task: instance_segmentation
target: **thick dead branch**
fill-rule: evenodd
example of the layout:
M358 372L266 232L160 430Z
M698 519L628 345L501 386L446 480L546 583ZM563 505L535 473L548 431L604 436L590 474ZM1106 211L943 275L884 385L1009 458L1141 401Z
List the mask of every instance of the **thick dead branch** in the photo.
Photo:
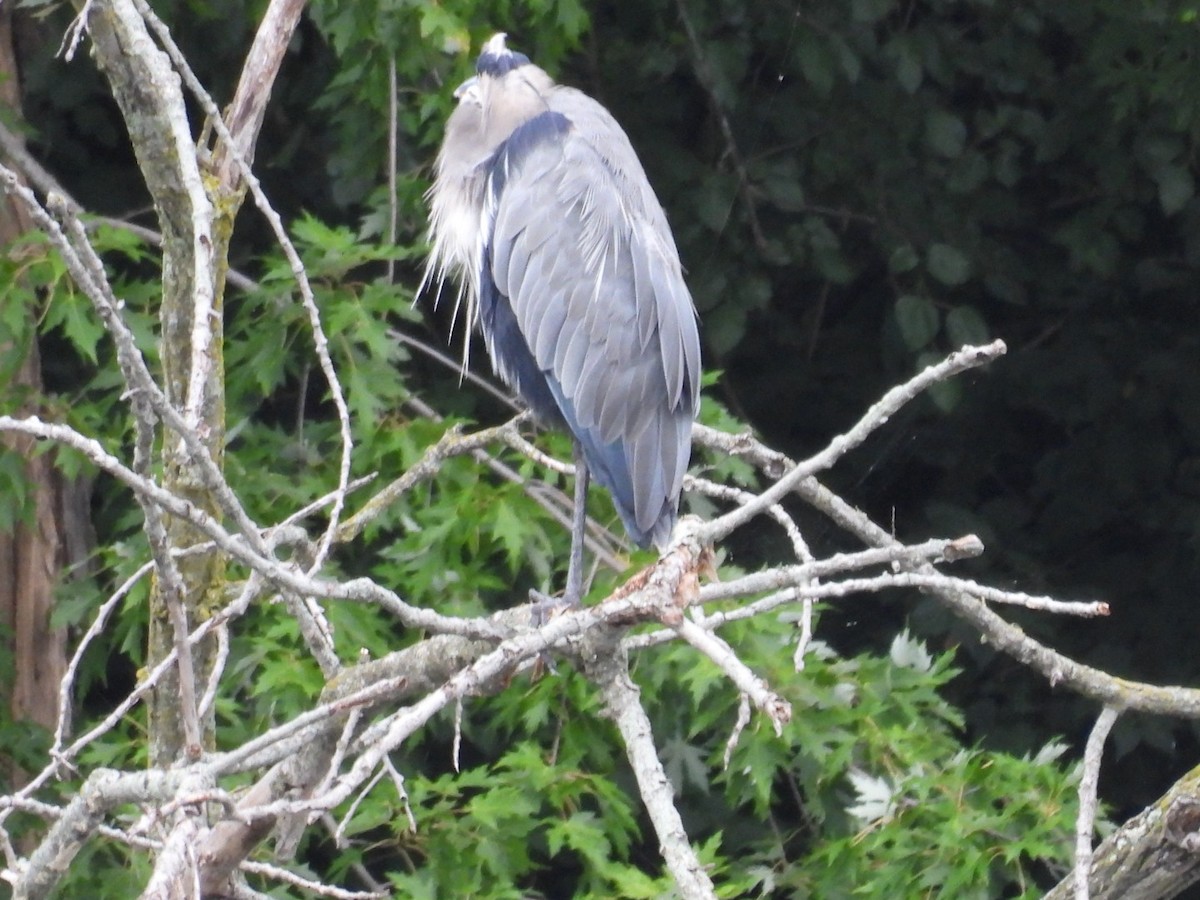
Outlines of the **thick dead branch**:
M214 210L201 175L179 78L166 55L157 48L134 1L114 0L92 6L86 21L99 66L108 79L127 126L140 169L154 201L163 237L163 294L161 310L165 392L168 404L181 411L186 430L195 435L218 466L224 443L224 379L220 370L221 324L213 236ZM168 548L195 544L199 536L185 519L157 523L158 510L144 506L159 575L152 589L149 657L152 663L176 649L179 669L154 696L150 708L153 762L164 766L184 750L194 758L212 738L213 718L198 722L195 684L208 682L214 648L210 642L189 650L184 639L190 622L201 620L205 608L213 606L224 581L224 558L217 553L193 558L177 568ZM219 501L194 474L184 442L163 440L162 455L165 488L212 515L216 513ZM137 471L149 471L152 421L145 410L137 418L144 467L135 465Z
M256 207L266 220L289 265L300 295L300 301L307 314L317 360L329 387L331 399L336 410L341 444L338 485L329 514L329 521L319 541L309 568L309 574L319 571L332 545L349 486L352 445L349 412L344 392L330 356L328 340L305 267L278 213L270 202L246 159L239 150L242 141L253 138L258 126L251 113L245 121L242 136L235 136L227 126L216 105L171 37L168 29L144 0L133 0L137 10L157 35L177 71L222 141L230 162L249 190ZM258 52L265 58L273 56L272 43L281 39L277 35L261 36L262 29L268 27L293 28L300 10L291 6L292 0L272 0L273 10L268 11L260 28ZM255 94L256 84L247 89L246 108L265 102L266 96ZM233 221L227 221L223 230L222 252L226 252ZM262 74L269 72L269 65L263 65Z
M97 828L105 815L117 806L128 803L149 803L163 802L173 797L186 780L182 773L153 771L128 774L108 769L97 769L90 776L29 859L14 888L14 900L26 900L46 896L65 872L74 856Z
M649 718L642 706L638 689L629 677L627 655L621 650L616 634L594 633L585 663L585 671L600 689L606 715L614 722L620 734L643 801L657 835L661 853L682 897L688 900L706 900L717 897L714 886L691 845L674 802L674 791L658 755Z
M270 3L256 32L254 41L248 53L234 97L225 114L225 122L236 144L231 148L224 143L218 144L213 154L212 167L217 176L223 194L230 195L240 192L242 161L246 167L252 165L258 136L273 86L285 53L305 5L305 0L278 0Z
M1174 784L1169 791L1141 813L1129 820L1106 839L1093 851L1088 882L1091 900L1170 900L1200 881L1200 766ZM1075 876L1073 872L1046 895L1046 900L1072 900L1076 895Z
M195 851L195 843L200 830L201 824L194 810L177 813L178 822L171 829L158 856L153 874L141 896L141 900L198 900L201 896L198 862Z

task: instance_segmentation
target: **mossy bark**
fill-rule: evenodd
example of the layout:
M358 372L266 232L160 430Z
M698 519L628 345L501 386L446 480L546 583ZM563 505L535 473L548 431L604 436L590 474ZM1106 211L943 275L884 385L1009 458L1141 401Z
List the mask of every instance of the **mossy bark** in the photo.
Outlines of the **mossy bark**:
M129 0L93 5L88 24L98 64L109 81L129 131L139 165L152 197L162 233L163 289L160 311L162 378L169 403L186 416L215 462L221 467L225 432L225 405L223 372L221 278L230 227L218 227L216 209L236 209L236 204L213 204L187 116L180 78L147 30L146 23ZM150 764L166 767L183 752L194 754L204 748L185 747L178 671L173 669L149 698ZM225 561L219 553L190 555L177 561L184 587L182 602L188 627L193 628L220 607L225 590ZM214 516L219 516L217 501L201 478L185 444L169 429L159 436L162 486ZM175 648L175 636L161 579L155 579L151 595L147 668L152 668ZM201 695L213 668L214 642L210 639L192 647L196 696ZM169 546L182 549L206 540L195 528L175 518L165 519ZM196 316L206 316L210 337L199 356L194 351ZM211 710L200 720L201 744L211 746L215 722ZM194 397L193 367L205 370L198 397Z

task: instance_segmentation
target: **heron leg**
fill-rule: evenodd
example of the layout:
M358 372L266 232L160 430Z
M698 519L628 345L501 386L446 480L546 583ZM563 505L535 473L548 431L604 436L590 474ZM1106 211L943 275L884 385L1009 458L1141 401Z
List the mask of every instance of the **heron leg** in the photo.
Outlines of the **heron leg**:
M581 443L573 439L573 459L576 473L571 536L572 540L564 602L567 606L578 606L582 598L586 519L587 515L586 503L590 477Z
M555 599L535 590L530 590L530 598L533 603L532 611L533 625L539 626L548 620L554 612L579 606L583 595L583 581L586 516L586 502L590 476L583 454L582 444L573 440L573 459L576 471L571 529L571 546L566 584L563 597Z

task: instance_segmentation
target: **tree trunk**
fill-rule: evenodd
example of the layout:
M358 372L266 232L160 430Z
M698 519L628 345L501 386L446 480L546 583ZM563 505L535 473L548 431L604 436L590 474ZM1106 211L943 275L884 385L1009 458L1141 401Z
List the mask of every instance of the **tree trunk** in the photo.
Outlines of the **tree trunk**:
M66 637L64 629L50 627L55 588L69 565L85 560L91 544L88 516L88 485L82 480L69 482L53 467L53 451L34 455L36 441L26 436L7 434L0 436L0 446L24 458L24 477L28 486L26 508L28 512L12 531L0 532L0 635L12 642L13 677L10 684L0 680L0 700L8 703L14 720L31 721L52 730L59 712L59 686L66 669ZM23 360L11 381L0 388L21 413L37 413L42 393L40 358L33 326ZM13 6L0 4L0 103L14 119L20 117L20 87L13 42ZM0 252L9 252L14 241L32 226L24 209L5 196L0 203ZM24 777L13 759L0 760L12 780L19 783Z
M224 443L224 407L221 298L213 251L213 208L204 189L180 79L148 30L146 23L129 0L115 0L89 7L88 25L97 64L108 79L129 131L138 163L154 201L162 236L163 293L160 311L164 384L168 401L200 438L209 456L221 466ZM173 667L149 698L150 764L167 767L182 754L197 756L205 747L190 745L185 736L185 703L206 685L214 662L215 642L210 638L190 648L190 684L180 677L181 667ZM224 557L214 551L179 558L181 627L190 631L222 605L225 582ZM161 440L162 486L213 516L220 517L217 501L204 483L179 435L164 427ZM151 589L147 666L153 667L175 649L177 636L163 579L156 576ZM203 542L205 537L189 523L166 516L167 545L178 550ZM198 743L210 747L215 723L211 707L199 720ZM204 347L193 346L198 317L204 317L210 339ZM197 385L192 369L204 367Z

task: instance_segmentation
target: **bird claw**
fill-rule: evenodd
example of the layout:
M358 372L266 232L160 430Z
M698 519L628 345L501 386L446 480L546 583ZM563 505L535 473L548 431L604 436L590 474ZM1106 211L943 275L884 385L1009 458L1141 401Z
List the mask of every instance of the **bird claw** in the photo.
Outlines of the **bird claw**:
M530 609L531 623L534 628L539 628L557 616L576 608L581 605L578 598L554 597L531 588L529 595L531 605ZM557 674L557 670L549 653L543 649L538 655L537 664L545 670L553 674Z
M529 593L531 622L534 628L539 628L557 616L577 608L581 605L578 597L556 597L531 589Z

